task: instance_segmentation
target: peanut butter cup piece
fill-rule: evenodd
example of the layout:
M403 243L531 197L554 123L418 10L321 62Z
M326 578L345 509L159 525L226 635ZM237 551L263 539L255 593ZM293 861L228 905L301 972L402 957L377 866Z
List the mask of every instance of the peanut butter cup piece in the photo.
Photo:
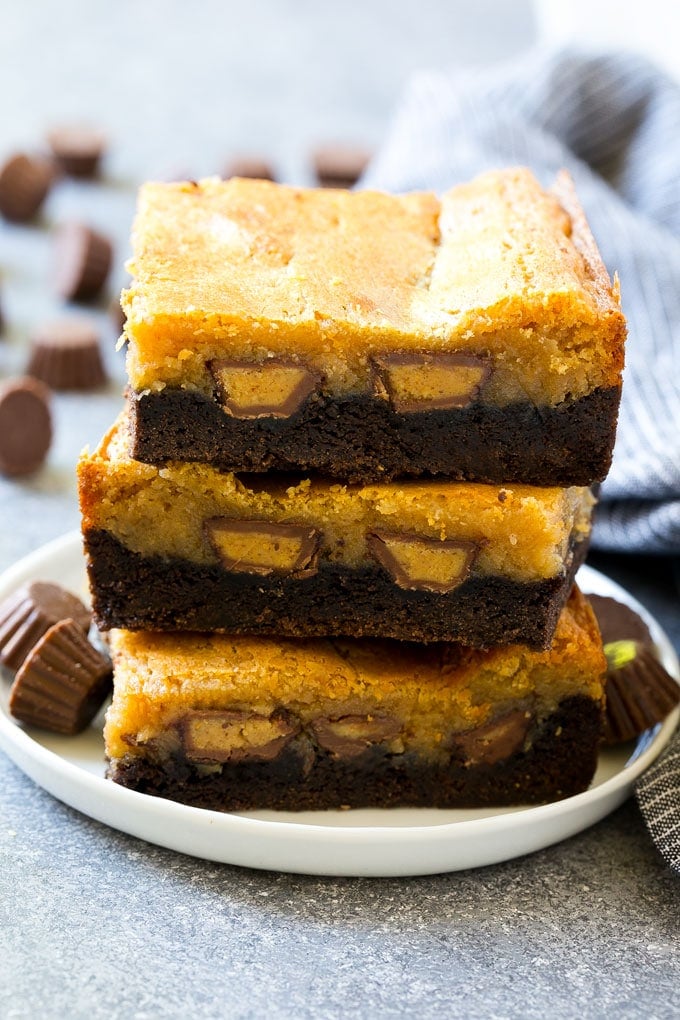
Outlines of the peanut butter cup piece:
M393 741L399 737L402 728L399 720L385 715L348 715L336 718L317 718L310 723L310 728L318 745L338 758L350 758L358 756L372 746Z
M467 580L479 549L478 543L462 540L441 540L425 538L406 533L377 532L367 535L367 544L370 555L387 571L398 586L405 589L422 590L446 594Z
M88 640L80 626L70 618L51 626L34 647L17 673L9 696L9 710L13 717L27 724L64 735L76 735L90 723L112 687L112 665Z
M70 618L83 633L87 635L91 622L91 613L78 598L56 583L34 581L20 588L0 604L0 662L12 670L18 669L37 642L51 627L62 620Z
M465 353L441 354L425 353L399 353L375 356L371 359L374 393L377 397L388 400L395 411L405 414L433 410L444 410L469 406L477 400L491 373L491 363L487 358Z
M320 186L331 188L347 189L354 186L365 169L371 157L370 151L362 146L337 143L330 143L316 147L312 154L312 159L315 175Z
M43 464L52 442L52 420L49 403L50 393L43 383L30 377L11 379L0 385L0 473L10 477L20 477L33 473Z
M224 568L230 572L254 574L264 576L274 573L294 575L299 578L311 576L316 572L321 533L308 525L278 524L260 520L246 520L217 517L206 520L204 525L206 536Z
M611 597L590 595L588 599L595 613L602 637L607 664L604 739L606 744L616 744L631 740L665 719L680 701L680 687L659 661L652 636L644 620L629 606Z
M70 221L57 228L54 245L55 259L55 289L60 296L67 300L89 300L98 296L105 284L111 267L112 257L112 246L110 240L102 234L81 223Z
M210 362L209 367L216 383L218 397L225 412L235 418L245 419L274 417L285 418L292 416L319 385L319 377L303 365L278 359L272 359L260 364L222 359Z
M654 649L654 644L649 629L638 613L629 606L611 597L589 594L588 600L595 614L604 645L621 640L635 641Z
M185 754L189 760L219 762L268 761L273 760L299 731L299 724L286 712L276 712L269 716L253 712L239 711L194 711L187 714L182 721L180 728L182 742Z
M263 158L256 156L244 154L232 157L226 164L223 175L225 180L234 177L275 181L276 175L270 163Z
M47 160L31 157L25 154L15 154L7 160L0 169L0 213L9 221L21 224L32 219L40 209L48 193L54 178L53 168Z
M665 669L650 647L638 641L628 640L619 640L605 644L604 650L607 661L606 688L606 704L604 738L606 744L615 744L631 740L651 727L663 721L680 702L680 686Z
M98 330L92 322L83 318L65 318L46 323L37 329L33 337L27 372L33 377L41 380L55 390L77 390L84 391L96 389L106 383L107 378L101 355Z
M92 178L98 175L101 160L106 148L106 139L104 134L95 128L85 125L72 124L58 126L48 133L47 140L59 169L66 175L79 178Z
M120 303L120 296L118 295L111 299L108 309L109 319L117 336L120 336L123 332L126 321L126 315Z
M456 733L452 739L453 748L463 755L466 765L486 764L492 765L509 757L514 753L522 749L532 720L531 712L523 709L515 709L500 716L483 725L461 733Z

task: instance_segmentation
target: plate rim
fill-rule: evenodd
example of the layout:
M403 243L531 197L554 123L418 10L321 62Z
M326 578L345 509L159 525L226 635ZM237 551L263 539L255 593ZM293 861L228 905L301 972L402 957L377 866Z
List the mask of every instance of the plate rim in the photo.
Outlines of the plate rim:
M359 850L371 847L374 852L398 845L420 843L425 835L429 844L456 843L473 835L483 839L510 831L551 825L558 820L569 821L582 812L590 819L566 829L517 852L489 854L478 864L464 864L459 867L484 866L513 858L563 840L597 822L631 795L633 783L661 752L675 731L680 715L680 707L653 730L647 731L647 745L641 753L632 755L617 772L596 786L571 797L541 805L513 808L478 818L399 825L386 823L361 825L270 819L194 807L120 787L39 743L29 732L13 722L4 709L0 708L0 746L23 772L53 796L82 813L117 830L182 853L192 854L192 850L135 831L119 817L129 805L133 815L143 812L151 825L157 816L171 823L182 820L219 831L234 827L236 835L294 845L301 839L313 847L348 844ZM303 865L299 868L241 859L244 855L223 846L224 852L215 857L198 851L195 856L220 862L306 874L354 876L404 876L458 870L457 863L431 869L424 861L423 870L410 866L395 869L386 864L376 870L337 861L336 867ZM83 557L81 532L70 531L27 554L0 574L0 599L55 557ZM587 590L589 577L603 580L608 588L640 614L650 628L668 671L680 682L680 664L670 639L653 615L626 589L592 567L584 566L578 575ZM66 796L60 781L76 788L76 796Z

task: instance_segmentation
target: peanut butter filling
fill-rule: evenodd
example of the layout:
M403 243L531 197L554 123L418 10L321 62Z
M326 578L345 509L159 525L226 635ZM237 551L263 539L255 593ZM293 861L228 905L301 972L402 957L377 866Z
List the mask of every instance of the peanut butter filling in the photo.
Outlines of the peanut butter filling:
M317 388L319 380L313 373L296 364L273 360L257 365L241 362L219 360L211 363L209 368L218 385L218 396L226 413L236 418L287 417L296 412L307 397Z
M266 488L257 490L238 477L203 464L174 462L160 468L132 460L127 454L125 424L119 420L95 453L84 453L79 465L79 489L84 531L103 528L136 553L174 557L204 564L246 561L261 569L301 571L331 562L355 569L380 563L390 572L384 557L377 556L374 536L390 536L391 554L413 579L449 587L467 571L482 576L502 576L524 582L562 575L571 542L588 536L593 500L589 488L543 488L432 481L356 486L307 479L288 487L268 476ZM314 549L303 546L302 535L314 532Z

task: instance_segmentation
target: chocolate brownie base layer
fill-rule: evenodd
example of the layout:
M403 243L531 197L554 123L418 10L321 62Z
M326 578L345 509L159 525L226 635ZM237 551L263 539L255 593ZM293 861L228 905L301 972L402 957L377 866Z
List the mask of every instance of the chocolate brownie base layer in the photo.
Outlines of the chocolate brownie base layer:
M236 419L227 415L216 400L195 391L168 388L158 393L130 393L131 454L135 459L155 464L171 460L208 462L226 471L316 471L352 482L367 482L404 476L443 475L453 479L497 483L512 482L543 486L588 485L605 477L611 462L620 395L619 388L599 389L580 399L551 408L520 402L503 408L481 404L461 408L401 414L394 412L386 401L363 395L341 399L315 393L297 413L289 418Z
M396 755L374 748L350 759L338 758L316 747L307 737L289 746L272 761L229 763L211 766L193 764L181 756L157 761L132 755L110 763L108 776L119 784L141 792L208 809L234 811L254 809L307 810L341 808L414 806L448 808L544 803L577 794L587 788L595 771L602 719L600 704L586 697L578 696L567 699L535 731L528 748L494 764L467 764L452 756L448 763L433 765L413 754Z
M577 570L586 555L587 541L576 545L565 575L526 584L501 577L471 577L448 594L402 589L377 564L353 570L340 564L321 562L317 573L303 579L277 575L264 576L226 572L222 567L132 552L105 530L93 530L84 534L94 615L102 629L205 631L288 637L336 636L383 637L422 642L455 640L476 648L517 642L539 650L548 647Z

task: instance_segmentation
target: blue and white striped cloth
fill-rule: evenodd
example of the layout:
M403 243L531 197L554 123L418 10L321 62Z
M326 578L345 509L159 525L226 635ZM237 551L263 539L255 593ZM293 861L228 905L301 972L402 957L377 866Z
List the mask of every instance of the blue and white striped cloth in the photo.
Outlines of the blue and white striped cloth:
M606 550L680 553L680 86L637 55L589 56L562 52L554 54L539 53L495 70L458 73L423 72L414 77L399 106L388 139L362 178L361 185L399 192L416 189L443 190L486 169L517 164L529 165L546 186L562 166L570 170L608 269L620 275L623 307L630 326L623 394L613 466L603 489L592 545Z
M635 793L640 810L652 838L659 851L670 868L680 875L680 736L676 735L673 741L658 760L638 780Z

